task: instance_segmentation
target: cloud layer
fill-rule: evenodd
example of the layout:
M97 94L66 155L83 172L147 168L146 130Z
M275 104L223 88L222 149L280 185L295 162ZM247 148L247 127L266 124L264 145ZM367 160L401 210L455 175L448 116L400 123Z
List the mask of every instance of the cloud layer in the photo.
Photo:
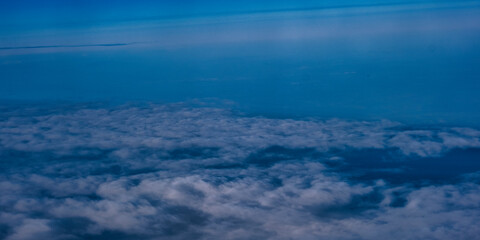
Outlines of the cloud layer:
M181 104L112 107L84 106L16 106L3 108L0 114L0 193L0 238L11 239L319 239L472 239L480 234L480 228L476 226L480 219L480 177L476 171L459 173L458 181L439 184L411 181L407 178L394 184L384 177L371 178L372 181L359 181L352 171L343 171L357 152L375 150L387 154L377 163L397 161L394 169L377 169L388 175L407 169L398 167L433 158L432 168L436 168L435 160L453 151L480 148L480 131L467 128L414 128L390 121L377 122L306 119L275 119L239 115L224 109L191 107Z

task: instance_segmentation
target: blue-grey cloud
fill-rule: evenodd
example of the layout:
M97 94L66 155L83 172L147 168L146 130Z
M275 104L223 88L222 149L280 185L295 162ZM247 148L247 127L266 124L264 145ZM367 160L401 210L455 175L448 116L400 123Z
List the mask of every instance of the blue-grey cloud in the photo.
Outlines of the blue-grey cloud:
M415 182L404 174L402 181L390 181L389 175L408 170L427 160L430 168L437 168L436 163L445 164L448 154L468 153L463 159L478 158L480 131L468 128L413 128L390 121L377 122L308 119L300 120L243 116L220 108L195 108L182 104L111 107L71 106L50 107L24 106L5 107L0 114L0 193L0 237L6 239L256 239L419 239L472 239L480 234L480 228L475 225L480 219L480 189L477 164L457 172L458 180L433 184L426 181ZM384 173L366 181L358 180L358 173L347 167L360 160L367 166L371 158L382 167L370 170Z

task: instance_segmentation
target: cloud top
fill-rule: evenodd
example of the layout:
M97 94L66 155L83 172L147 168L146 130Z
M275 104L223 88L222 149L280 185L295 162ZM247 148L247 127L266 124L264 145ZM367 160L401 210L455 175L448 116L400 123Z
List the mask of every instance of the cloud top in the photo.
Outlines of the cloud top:
M0 155L2 168L0 178L0 237L6 239L226 239L419 239L472 239L480 233L475 223L480 220L480 181L477 172L464 175L461 181L442 184L412 184L406 179L402 184L393 184L380 178L368 182L358 181L351 177L352 172L337 171L336 164L348 164L348 154L371 149L390 153L394 161L435 159L460 149L475 149L479 147L480 131L467 128L413 128L389 121L375 122L307 119L301 120L242 116L221 108L194 108L181 104L110 107L42 107L23 106L4 108L0 116Z

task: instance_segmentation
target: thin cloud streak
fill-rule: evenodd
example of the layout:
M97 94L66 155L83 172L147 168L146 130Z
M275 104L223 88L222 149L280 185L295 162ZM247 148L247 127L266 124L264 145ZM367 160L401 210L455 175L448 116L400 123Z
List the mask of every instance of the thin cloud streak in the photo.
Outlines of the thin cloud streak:
M0 47L0 50L7 50L26 49L31 49L60 48L74 48L93 47L114 47L132 45L136 43L108 43L106 44L89 44L69 45L53 45L47 46L49 45L43 46L28 46L8 47Z

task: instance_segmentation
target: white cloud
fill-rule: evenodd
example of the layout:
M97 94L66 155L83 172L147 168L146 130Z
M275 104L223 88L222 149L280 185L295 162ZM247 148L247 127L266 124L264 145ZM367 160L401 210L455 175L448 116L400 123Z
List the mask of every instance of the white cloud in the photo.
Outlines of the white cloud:
M480 234L480 229L476 225L480 218L480 186L467 179L457 184L415 187L408 185L392 185L383 181L369 182L355 182L345 173L332 171L320 158L340 163L344 160L331 152L355 149L381 149L400 152L406 156L438 156L454 148L478 147L480 134L474 129L451 128L404 130L402 125L388 121L370 122L273 119L239 116L221 109L153 105L148 107L87 108L70 111L63 110L43 112L34 109L20 115L16 112L4 113L0 125L0 153L2 168L0 179L0 234L8 239L63 239L97 237L109 238L108 232L129 238L156 239L385 239L471 239Z

